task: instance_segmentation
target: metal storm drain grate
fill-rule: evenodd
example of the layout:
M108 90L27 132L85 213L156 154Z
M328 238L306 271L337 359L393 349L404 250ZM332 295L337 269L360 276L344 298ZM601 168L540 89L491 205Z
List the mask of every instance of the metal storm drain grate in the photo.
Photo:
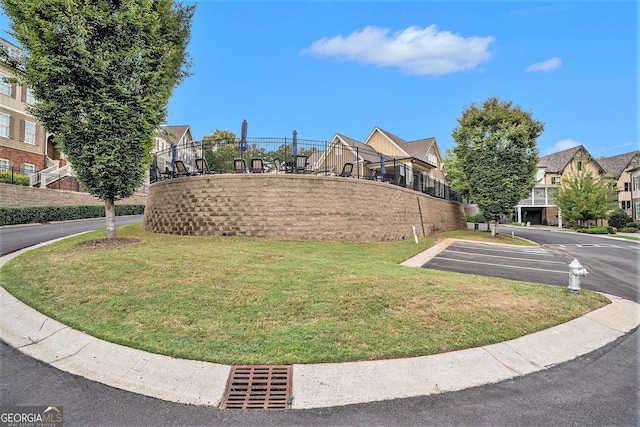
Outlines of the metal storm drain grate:
M226 389L220 407L230 409L290 409L290 399L292 366L256 366L232 366Z

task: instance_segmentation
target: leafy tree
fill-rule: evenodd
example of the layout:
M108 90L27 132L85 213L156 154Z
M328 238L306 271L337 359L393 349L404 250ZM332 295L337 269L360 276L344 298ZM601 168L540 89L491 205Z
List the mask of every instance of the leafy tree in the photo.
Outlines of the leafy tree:
M534 186L538 160L537 139L544 130L544 124L532 118L531 113L523 111L519 106L513 106L512 101L502 101L495 97L490 97L480 107L475 103L463 110L462 117L458 119L459 126L453 130L452 136L457 145L452 149L455 155L454 168L458 167L460 172L458 179L460 188L468 188L468 196L472 198L486 219L495 222L495 230L497 235L498 219L511 213L515 205L529 194Z
M214 133L203 137L203 155L210 169L216 171L226 171L233 170L233 159L238 156L238 151L235 132L216 129Z
M561 186L558 188L554 198L555 203L562 212L562 216L570 222L577 222L581 225L583 221L591 220L606 219L610 210L614 207L615 201L615 192L611 185L611 180L594 177L591 172L581 172L563 180Z
M469 185L465 178L459 159L455 154L452 149L446 149L444 160L447 173L447 177L450 181L450 186L460 194L463 199L468 199L470 191Z
M31 108L31 113L55 136L87 191L105 202L107 238L116 238L114 201L130 196L143 181L150 161L154 133L167 115L167 103L174 87L188 75L189 61L186 49L189 40L194 7L175 4L170 0L0 0L5 13L11 20L12 34L24 48L25 54L19 66L24 72L19 76L33 91L38 103Z

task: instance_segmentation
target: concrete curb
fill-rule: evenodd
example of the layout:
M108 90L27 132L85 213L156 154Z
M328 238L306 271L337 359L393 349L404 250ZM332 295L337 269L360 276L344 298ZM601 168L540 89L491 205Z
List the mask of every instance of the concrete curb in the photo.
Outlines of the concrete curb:
M421 357L364 362L294 365L292 383L293 409L328 407L442 393L498 382L545 369L595 350L636 328L640 323L640 304L607 294L611 304L565 324L509 341L472 349ZM144 352L101 340L71 328L47 317L21 302L0 287L0 339L24 353L64 371L125 390L169 401L199 405L218 406L222 399L231 367L213 363L185 360ZM0 266L18 254L14 253L0 259Z

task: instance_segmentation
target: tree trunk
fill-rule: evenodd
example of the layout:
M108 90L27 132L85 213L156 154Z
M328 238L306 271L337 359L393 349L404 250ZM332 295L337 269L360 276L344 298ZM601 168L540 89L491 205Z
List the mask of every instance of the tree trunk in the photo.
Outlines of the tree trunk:
M494 236L492 237L497 237L498 235L498 230L499 220L494 220Z
M105 207L106 229L106 239L115 239L116 237L115 209L114 197L109 198L105 199Z

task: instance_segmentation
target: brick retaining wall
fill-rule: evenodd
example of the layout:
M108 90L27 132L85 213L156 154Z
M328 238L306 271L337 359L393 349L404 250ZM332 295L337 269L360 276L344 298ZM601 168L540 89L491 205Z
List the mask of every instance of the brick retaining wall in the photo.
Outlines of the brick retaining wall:
M301 240L387 241L413 238L412 226L416 226L422 236L422 224L427 235L466 227L463 205L443 200L385 183L347 178L305 175L269 174L230 174L187 177L156 182L149 188L143 226L148 231L162 233L188 235L249 236ZM423 225L420 219L418 200L422 211Z
M103 205L104 202L87 193L30 187L0 183L0 206L5 207L18 208L38 206L60 206L83 205ZM132 197L116 202L116 204L131 204L142 205L146 204L146 197L142 196L132 196Z

